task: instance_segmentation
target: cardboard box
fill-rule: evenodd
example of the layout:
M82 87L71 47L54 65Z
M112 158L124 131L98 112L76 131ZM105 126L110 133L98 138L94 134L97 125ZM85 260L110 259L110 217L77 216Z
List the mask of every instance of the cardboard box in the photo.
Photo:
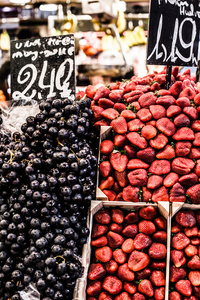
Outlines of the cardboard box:
M169 202L161 202L149 204L143 202L139 203L125 202L119 202L97 201L91 201L91 207L89 219L90 225L90 234L86 245L84 245L82 261L82 264L84 268L84 273L82 278L78 279L77 282L73 300L86 300L87 275L90 263L91 249L90 243L91 245L91 235L93 224L93 217L97 211L104 207L105 208L121 208L128 211L136 211L143 207L149 206L150 205L156 207L160 213L167 221L167 245L166 268L166 275L165 296L165 300L168 300L169 282L169 272L170 250L171 224L170 220L169 207Z

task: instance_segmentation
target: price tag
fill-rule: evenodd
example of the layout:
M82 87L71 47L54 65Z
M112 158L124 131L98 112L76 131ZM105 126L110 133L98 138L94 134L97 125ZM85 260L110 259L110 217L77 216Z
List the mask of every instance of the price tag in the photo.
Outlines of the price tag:
M13 100L17 100L21 99L26 100L40 100L49 98L56 99L68 98L75 99L75 67L74 52L75 46L74 39L74 35L69 35L25 40L11 41L11 94Z
M198 61L199 36L200 20L200 0L151 0L150 13L147 56L147 64L179 66L196 66Z

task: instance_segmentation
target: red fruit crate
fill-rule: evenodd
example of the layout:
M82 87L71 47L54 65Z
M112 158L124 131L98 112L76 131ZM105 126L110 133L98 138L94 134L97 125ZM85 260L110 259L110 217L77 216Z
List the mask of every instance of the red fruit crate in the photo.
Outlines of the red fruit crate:
M169 202L160 202L151 204L143 203L118 202L98 201L92 201L91 206L89 219L90 229L90 234L87 243L84 247L82 259L82 264L84 268L84 273L82 278L78 279L77 282L73 300L86 300L89 296L86 295L88 275L89 265L90 267L91 256L92 250L91 246L93 223L93 218L96 213L103 208L108 209L121 209L128 212L134 212L138 211L142 208L145 208L149 206L155 208L159 214L161 216L165 218L167 222L167 241L166 245L167 251L165 261L166 261L165 276L165 300L169 299L168 298L169 285L169 272L170 250L170 238L171 234L169 208ZM120 251L119 247L114 251ZM113 215L112 217L112 222L114 222ZM130 255L134 254L131 251ZM118 295L114 295L114 298ZM127 241L128 239L124 240ZM115 223L110 223L113 224ZM102 248L97 248L100 249Z

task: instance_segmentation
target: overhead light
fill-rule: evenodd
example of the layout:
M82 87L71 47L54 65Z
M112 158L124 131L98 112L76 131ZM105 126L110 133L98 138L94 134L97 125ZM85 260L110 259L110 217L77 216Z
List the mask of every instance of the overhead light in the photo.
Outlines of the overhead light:
M20 5L25 5L27 3L31 1L29 0L10 0L10 3L12 3Z
M58 8L56 4L42 4L41 6L40 4L39 10L42 11L57 11Z

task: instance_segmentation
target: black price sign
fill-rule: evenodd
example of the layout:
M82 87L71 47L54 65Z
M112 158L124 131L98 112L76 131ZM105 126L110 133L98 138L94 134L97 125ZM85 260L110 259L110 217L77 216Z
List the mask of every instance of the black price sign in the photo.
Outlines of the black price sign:
M26 100L40 100L49 98L56 99L68 98L75 99L75 74L74 51L75 46L74 41L74 37L71 33L70 35L52 37L42 38L37 38L26 40L20 40L11 42L11 91L13 100L17 100L21 99Z
M147 60L147 64L179 66L196 66L198 61L199 36L200 20L200 0L151 0L148 41Z

